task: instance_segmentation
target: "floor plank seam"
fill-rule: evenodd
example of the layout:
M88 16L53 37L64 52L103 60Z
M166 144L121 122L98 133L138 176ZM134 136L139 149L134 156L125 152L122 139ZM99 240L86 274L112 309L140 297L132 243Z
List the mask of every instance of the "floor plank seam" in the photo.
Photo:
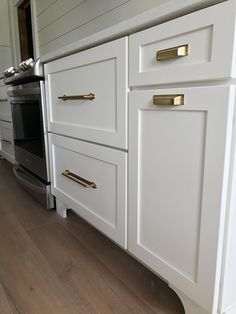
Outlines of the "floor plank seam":
M135 298L139 299L139 296L132 290L131 289L126 283L126 282L122 280L118 277L117 277L115 272L107 267L96 255L95 257L98 263L102 264L105 269L113 274L118 281L123 285L124 285L127 290L133 295L135 296ZM63 223L63 220L62 222L58 222L61 224L65 231L69 232L71 236L76 240L74 241L79 241L80 243L86 251L90 252L89 253L94 255L94 253L88 248L84 245L82 241L76 237L75 236L69 229L67 229ZM149 307L149 303L143 300L142 299L142 303L146 306ZM94 227L90 226L88 227L91 229ZM105 282L108 284L109 288L111 288L109 284L109 283ZM129 253L123 252L124 254L128 254ZM154 312L152 311L151 311L150 314ZM96 232L98 231L95 228Z
M3 282L1 279L0 279L3 289L7 297L10 299L11 303L11 304L14 308L16 312L16 313L20 314L24 314L23 312L19 310L17 305L16 304L13 297L10 292L10 291L7 287ZM3 314L2 312L1 314Z

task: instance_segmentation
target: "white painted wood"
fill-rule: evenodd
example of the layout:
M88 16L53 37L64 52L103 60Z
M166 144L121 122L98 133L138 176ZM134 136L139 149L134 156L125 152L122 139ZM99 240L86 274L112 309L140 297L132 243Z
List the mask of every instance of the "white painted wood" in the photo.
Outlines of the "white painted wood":
M10 46L10 41L9 24L8 5L7 0L1 0L0 3L0 46Z
M231 308L229 309L225 312L222 314L236 314L236 304Z
M190 299L185 295L181 292L172 286L169 287L173 289L179 297L184 307L185 313L186 314L210 314L210 313L205 311L202 307L199 306Z
M9 162L14 163L15 163L14 149L13 140L13 135L12 124L8 122L2 121L0 121L0 139L1 155L9 161ZM10 142L11 143L4 143L2 140L4 139Z
M79 49L84 48L84 43L88 44L93 45L112 39L126 35L149 26L155 25L159 23L207 6L224 1L225 0L190 0L186 1L182 0L150 0L146 1L140 0L132 0L126 1L121 5L109 10L105 14L99 15L99 10L95 10L96 6L101 3L105 3L104 0L100 1L92 0L86 0L84 6L80 7L77 15L73 14L67 14L62 17L67 21L64 29L64 24L60 22L60 18L54 22L57 24L57 32L61 34L56 38L48 40L44 37L51 37L51 28L55 28L54 23L49 25L50 30L46 31L47 27L45 27L44 32L40 40L40 49L41 55L48 54L58 57L61 52L65 55ZM115 5L123 2L106 0L108 8L113 3ZM61 4L58 0L54 5L54 12L60 11L59 4ZM95 17L94 19L90 20L87 18L91 15L90 10L86 10L89 6ZM72 29L66 33L64 31L72 26ZM81 24L81 20L87 20L87 22ZM37 0L39 4L42 0ZM70 4L72 0L66 2ZM41 40L46 43L41 44ZM43 14L47 14L47 10ZM69 45L68 48L64 46ZM54 51L58 49L60 51Z
M183 88L130 92L129 109L129 250L143 262L207 311L211 313L216 313L219 288L221 255L228 175L229 159L233 118L234 98L234 87L219 87ZM185 94L185 105L177 107L157 107L152 104L152 95L157 94L180 94Z
M36 0L37 14L38 16L48 9L51 6L56 2L59 0Z
M48 110L49 124L49 131L56 133L70 136L121 148L127 148L127 49L127 38L123 38L98 47L46 64L45 68L46 80ZM73 100L65 101L58 99L59 96L68 95L84 95L84 94L94 93L96 97L94 100Z
M232 75L232 67L234 39L235 11L235 2L226 2L185 16L143 31L130 36L129 64L130 70L129 82L131 86L142 86L160 84L206 80L229 77ZM169 60L156 61L156 52L162 50L182 45L189 44L190 48L190 52L188 56ZM222 16L227 16L227 19L222 24ZM222 36L222 33L227 34L227 36Z
M225 233L224 244L222 267L221 282L221 287L219 303L219 313L230 313L236 311L236 251L236 188L235 190L236 182L236 125L234 125L231 154L231 162L229 183L228 190L228 203L227 205L228 209L226 219Z
M128 0L102 0L98 1L94 0L88 0L83 2L72 10L71 10L60 17L61 18L56 20L43 29L40 23L41 29L39 32L39 36L40 46L45 44L65 34L70 32L84 24L85 24L99 16L101 16L113 9L120 6Z
M2 76L2 73L4 70L12 65L11 48L11 47L0 46L0 73Z
M35 60L39 58L41 55L40 56L39 45L38 32L37 17L36 0L31 0L31 18L32 30L33 44L34 58Z
M236 135L232 139L235 99L235 86L222 86L219 81L215 87L176 88L170 89L134 91L130 92L129 133L129 239L128 248L133 255L166 280L181 298L187 314L234 314L236 297L235 244L235 184L233 143ZM179 83L208 85L203 81L235 77L236 70L234 53L236 48L235 31L235 0L229 0L224 3L183 17L131 36L130 65L130 87L149 89L151 85ZM70 207L85 219L120 245L126 248L126 214L123 210L126 194L125 153L57 135L51 135L51 172L53 176L53 194L57 197L59 214L66 217L66 208ZM49 131L65 135L120 148L127 148L117 138L108 137L108 131L114 121L106 107L101 110L104 114L82 111L71 103L64 109L57 104L54 108L52 100L57 98L56 91L65 86L70 92L75 85L88 87L94 77L100 87L106 83L106 88L114 94L117 88L108 74L107 60L114 60L106 54L111 50L107 44L46 65L48 76L47 86L50 109ZM194 8L193 1L188 1L188 10L185 1L168 1L160 5L159 9L114 26L99 33L100 19L108 20L134 1L129 2L41 46L41 51L53 51L42 59L48 60L95 44L125 33L149 26L154 22L159 23L185 13ZM191 53L189 57L156 65L154 61L156 50L182 44L189 40ZM158 108L152 105L152 94L185 93L185 106L172 108L166 107ZM42 12L39 18L43 30L61 18L68 8L59 0ZM106 187L101 191L84 189L61 175L62 170L69 168L87 178L100 182L99 187ZM98 32L55 52L54 48L82 37L94 29ZM126 125L126 113L116 120ZM103 71L98 72L98 64L104 60ZM119 181L115 175L115 167L118 163ZM195 4L207 5L208 1L195 1ZM70 0L68 5L76 5L75 0ZM114 205L116 196L120 205ZM221 16L227 16L223 24ZM117 226L114 218L119 219ZM62 78L62 73L68 76Z
M11 119L11 109L10 102L6 99L8 99L7 92L7 86L3 84L1 80L0 81L0 120L9 121L10 123ZM5 99L7 100L2 102L1 100L3 100Z
M56 199L56 210L57 214L58 214L63 218L67 218L67 209L66 205L61 202L57 197Z
M39 31L45 28L54 22L54 21L59 20L66 14L71 11L78 7L80 7L80 13L84 14L81 11L81 4L85 3L87 1L81 0L68 0L66 1L62 0L58 0L55 2L46 10L39 16L37 20L38 28ZM79 15L77 18L77 23L81 22L80 17ZM96 9L94 13L92 14L96 14ZM37 1L40 2L40 1L41 0Z
M11 51L10 37L9 22L8 1L6 0L1 0L0 3L0 78L2 75L2 71L3 71L8 67L10 66L12 62Z
M127 214L126 195L127 191L126 178L126 153L96 145L50 134L49 137L51 153L51 164L52 194L56 196L59 200L77 213L121 246L127 248L126 232L127 228ZM67 169L76 174L84 178L97 184L97 189L90 188L86 188L71 180L61 174Z
M17 5L18 1L16 0L9 0L8 4L9 8L10 28L11 41L12 53L12 64L10 65L17 66L21 61L20 50L19 31L18 22L17 9Z
M18 6L23 2L20 0L8 0L9 13L10 25L10 39L12 50L12 60L10 65L8 66L14 65L16 68L22 60L21 59L20 45L19 36L18 17L17 10ZM36 0L30 0L31 2L31 12L32 28L33 44L34 54L34 58L36 59L40 56L39 52L37 23L36 14ZM41 1L44 2L43 0Z

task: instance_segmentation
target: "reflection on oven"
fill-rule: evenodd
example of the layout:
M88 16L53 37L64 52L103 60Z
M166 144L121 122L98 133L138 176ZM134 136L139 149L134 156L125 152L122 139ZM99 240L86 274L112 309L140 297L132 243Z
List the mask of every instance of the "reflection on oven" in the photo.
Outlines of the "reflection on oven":
M42 127L42 122L40 108L40 103L39 99L35 100L15 101L12 107L12 112L14 120L13 127L14 131L15 145L22 149L31 153L39 157L43 158L44 152L43 148Z

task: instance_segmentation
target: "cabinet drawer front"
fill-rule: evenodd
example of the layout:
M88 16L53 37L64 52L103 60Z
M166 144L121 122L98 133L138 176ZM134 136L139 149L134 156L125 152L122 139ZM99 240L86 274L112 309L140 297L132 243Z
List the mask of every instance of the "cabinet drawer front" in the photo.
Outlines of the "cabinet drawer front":
M130 36L130 49L129 53L130 67L130 86L141 86L159 84L194 81L221 78L231 76L232 57L234 36L233 32L235 19L233 15L234 10L231 4L227 3L223 3L185 16L143 31ZM222 16L227 16L227 19L222 24ZM223 33L228 36L222 36Z
M7 93L7 86L5 85L0 86L0 120L9 121L11 121L11 109L10 104L8 100Z
M14 158L14 150L13 135L13 131L11 128L7 128L2 126L0 126L0 130L1 148L4 155L4 157Z
M126 123L127 99L127 38L123 38L50 63L45 66L46 76L46 87L48 91L49 119L49 130L61 134L88 140L122 148L127 148L127 141L126 137L127 129ZM86 99L86 95L94 94L94 99ZM65 95L70 97L57 99ZM70 96L76 96L72 100ZM84 99L78 99L85 95Z
M172 285L194 300L210 313L215 313L213 304L215 289L215 283L220 272L217 268L217 257L221 256L222 252L218 251L218 240L223 238L221 224L223 223L226 204L226 196L224 192L227 185L227 181L234 110L235 94L235 87L211 87L199 88L188 88L170 89L163 91L157 90L137 92L131 92L129 107L130 126L129 135L129 250L151 268L163 277ZM182 105L177 106L169 105L162 105L162 101L156 104L156 98L162 94L168 95L183 95L184 99ZM155 101L156 105L153 105L153 95L156 95ZM158 99L163 100L163 95Z
M50 135L52 182L52 193L68 206L67 207L72 209L106 235L123 247L126 247L126 153L75 140L69 139L54 135ZM93 182L93 185L83 186L86 181ZM64 171L69 170L69 175ZM81 177L78 181L78 176Z

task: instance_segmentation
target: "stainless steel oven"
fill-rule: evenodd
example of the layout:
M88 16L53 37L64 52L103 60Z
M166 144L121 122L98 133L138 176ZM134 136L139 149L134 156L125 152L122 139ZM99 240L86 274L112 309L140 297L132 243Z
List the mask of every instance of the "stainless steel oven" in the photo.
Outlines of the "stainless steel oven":
M8 78L5 83L9 84L8 90L8 94L11 105L12 118L14 142L16 165L14 168L14 172L18 180L26 190L47 208L54 208L54 199L50 192L50 178L49 173L48 150L46 123L46 117L44 95L44 83L42 74L40 75L35 75L35 68L31 68L27 71L18 73L12 77Z
M17 162L46 182L50 181L49 180L46 163L45 144L45 132L43 112L41 96L42 95L43 83L41 80L36 82L28 83L21 85L11 86L8 90L8 96L10 97L12 116L14 140L15 156Z

